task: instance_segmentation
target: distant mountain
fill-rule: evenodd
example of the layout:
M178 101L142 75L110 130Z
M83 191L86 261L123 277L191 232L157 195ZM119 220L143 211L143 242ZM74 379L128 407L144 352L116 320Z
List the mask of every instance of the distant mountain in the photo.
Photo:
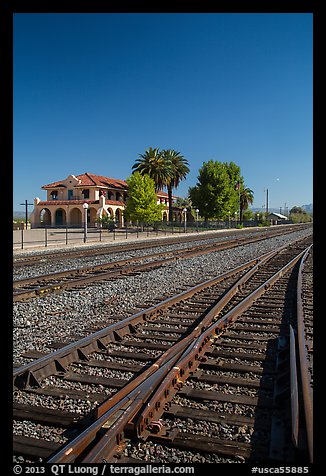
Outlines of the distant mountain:
M307 205L302 205L301 208L305 210L308 213L312 213L313 211L313 205L312 203Z
M280 213L280 208L268 208L268 211L271 213ZM251 210L255 213L260 213L262 212L262 208L251 208ZM283 209L282 207L282 212L281 212L283 215L284 211L283 213Z
M13 211L13 217L14 221L16 219L25 219L25 212L23 211ZM28 218L30 217L31 213L32 212L28 212Z
M300 207L308 213L312 213L313 211L313 204L309 204L307 205L303 205ZM284 214L284 207L280 207L282 208L282 211L280 213L280 208L269 208L269 210L268 211L272 213L279 213ZM260 212L263 210L260 208L252 208L250 209L254 212ZM287 206L287 211L289 212L290 210Z

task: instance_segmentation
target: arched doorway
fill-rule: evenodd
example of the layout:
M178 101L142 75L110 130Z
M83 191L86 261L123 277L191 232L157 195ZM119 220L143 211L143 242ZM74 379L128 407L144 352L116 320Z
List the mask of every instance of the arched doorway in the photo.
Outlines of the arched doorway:
M88 223L92 226L94 226L96 221L97 216L96 215L97 211L94 207L88 209Z
M66 214L64 210L60 208L56 210L55 215L55 226L61 226L66 224Z
M70 225L73 226L81 226L82 224L82 214L81 210L77 208L73 208L70 213Z
M45 208L40 211L40 225L43 226L51 226L51 213L49 209Z
M115 218L115 216L112 208L109 207L107 210L107 213L110 218L113 219Z
M116 221L119 225L121 228L122 224L122 213L120 209L117 209L116 211L115 218L116 216Z

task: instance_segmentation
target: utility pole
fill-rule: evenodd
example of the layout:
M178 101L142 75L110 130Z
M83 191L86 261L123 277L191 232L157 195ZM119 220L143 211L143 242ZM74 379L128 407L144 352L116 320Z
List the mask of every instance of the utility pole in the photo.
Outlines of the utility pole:
M237 180L235 188L238 192L238 207L239 219L239 223L240 225L241 211L241 203L240 198L241 200L240 189L240 180Z
M25 203L19 204L21 205L25 205L25 226L27 230L28 227L28 206L32 206L34 204L28 203L28 200L25 200Z
M240 188L240 181L239 184L239 190L238 188L239 194L239 226L241 223L241 203Z
M268 214L268 189L266 189L266 218Z

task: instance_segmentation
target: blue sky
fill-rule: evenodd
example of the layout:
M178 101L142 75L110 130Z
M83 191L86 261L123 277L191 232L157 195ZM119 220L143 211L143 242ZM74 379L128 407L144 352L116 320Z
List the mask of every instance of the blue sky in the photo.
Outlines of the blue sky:
M13 61L14 112L13 210L25 211L20 204L38 197L45 199L42 185L86 172L122 179L129 177L135 160L149 147L170 148L177 150L189 160L190 172L175 193L186 197L189 187L195 185L200 167L210 159L239 164L246 185L254 191L254 207L261 208L265 201L264 190L269 189L269 207L281 208L313 203L312 57L313 16L309 13L98 13L31 14L15 13L14 21Z

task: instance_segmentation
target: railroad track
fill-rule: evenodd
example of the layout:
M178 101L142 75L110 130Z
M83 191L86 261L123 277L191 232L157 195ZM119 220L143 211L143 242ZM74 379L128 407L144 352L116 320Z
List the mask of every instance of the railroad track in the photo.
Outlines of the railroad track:
M236 234L229 230L216 232L205 236L205 232L201 235L183 236L179 232L177 237L162 238L154 240L147 240L143 242L137 242L121 243L116 245L112 244L108 246L104 245L94 248L95 247L76 250L64 250L38 253L31 255L14 257L13 262L14 268L37 265L41 263L55 261L72 258L98 255L136 250L144 250L157 247L164 245L171 245L196 241L203 239L214 239L226 236L232 238L236 238L240 235L252 234L254 232L260 235L266 234L270 237L307 228L312 225L302 224L294 225L282 225L279 230L272 228L260 228L239 230Z
M40 275L17 280L13 281L13 301L17 302L43 296L47 293L52 292L58 292L72 287L83 286L98 281L116 279L122 276L149 271L160 267L169 262L232 248L243 245L261 241L279 235L284 235L284 230L283 232L277 231L256 235L252 235L241 237L229 238L223 241L212 242L204 244L195 244L186 248L176 249L147 254L143 256L89 266L80 267L73 269ZM291 229L285 232L288 233L294 231Z
M292 350L293 356L296 360L297 370L297 379L294 378L294 387L299 386L302 394L302 404L300 409L299 405L299 401L295 401L293 406L296 410L294 417L295 424L293 430L293 436L296 446L304 445L308 445L309 456L311 463L313 460L313 250L311 247L304 256L300 268L297 289L297 328L293 331L293 335L296 331L297 338L294 342ZM309 432L305 431L306 427L309 427Z
M302 384L299 375L305 359L297 354L293 361L292 339L295 349L299 347L299 328L297 318L297 289L303 289L304 315L309 307L306 298L307 278L303 288L299 282L312 238L308 237L257 258L235 269L185 290L127 318L117 318L116 322L72 344L61 344L57 350L47 356L30 350L24 356L35 360L14 370L14 454L32 462L41 459L50 463L133 462L154 461L202 462L265 461L295 461L299 453L301 459L308 458L309 451L303 443L303 435L311 442L309 419L301 427L300 445L295 438L294 428L302 405ZM297 390L298 412L294 408L293 388Z

